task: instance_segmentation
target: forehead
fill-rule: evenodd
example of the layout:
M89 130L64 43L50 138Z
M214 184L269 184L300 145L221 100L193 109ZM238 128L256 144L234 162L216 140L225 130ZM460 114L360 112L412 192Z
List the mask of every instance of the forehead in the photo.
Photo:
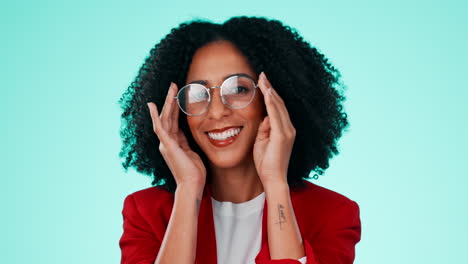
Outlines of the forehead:
M188 71L186 83L196 80L206 80L210 84L223 82L225 76L236 73L244 73L250 75L255 81L256 76L248 60L236 46L230 42L226 41L218 41L207 44L196 51L192 59L192 61Z

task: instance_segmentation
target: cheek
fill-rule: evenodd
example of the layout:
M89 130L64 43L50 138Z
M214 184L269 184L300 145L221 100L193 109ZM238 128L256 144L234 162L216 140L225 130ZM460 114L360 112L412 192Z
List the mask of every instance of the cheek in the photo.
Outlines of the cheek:
M247 120L248 124L249 122L253 128L256 129L264 119L266 115L265 110L264 110L262 105L260 104L256 104L251 107L250 107L244 112L242 113L243 119Z
M197 117L191 117L187 116L187 123L189 127L191 132L192 132L192 136L196 130L197 127L199 122L197 119Z
M197 137L197 133L194 132L197 130L197 124L196 120L195 120L191 117L187 117L187 124L190 130L190 132L192 135L193 139L198 142ZM185 136L187 136L186 134Z
M249 109L248 114L251 120L258 120L263 121L263 120L267 113L265 104L263 98L263 96L260 92L253 101L252 100L251 106Z

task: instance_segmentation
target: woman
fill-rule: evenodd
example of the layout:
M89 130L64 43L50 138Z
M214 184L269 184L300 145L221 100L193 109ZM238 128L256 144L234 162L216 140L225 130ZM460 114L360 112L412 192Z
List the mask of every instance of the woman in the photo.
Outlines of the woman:
M292 29L275 20L252 17L234 17L221 24L198 20L185 23L174 29L152 49L134 81L120 101L124 110L122 117L126 122L121 131L124 141L121 156L126 158L123 167L133 166L140 172L152 174L154 186L128 195L124 201L123 214L123 233L119 243L122 253L121 263L129 264L138 263L315 263L325 264L352 263L361 233L359 210L357 203L340 194L306 181L311 171L316 172L315 177L324 173L333 154L338 154L336 143L348 123L346 114L342 110L343 96L335 86L339 83L339 73L324 56L306 42Z

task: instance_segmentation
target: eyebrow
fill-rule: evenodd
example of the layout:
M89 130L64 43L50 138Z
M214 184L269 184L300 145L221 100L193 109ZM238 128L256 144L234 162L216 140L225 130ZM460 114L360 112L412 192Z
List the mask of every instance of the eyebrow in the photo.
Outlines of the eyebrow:
M230 77L235 76L247 77L252 79L253 80L255 79L253 78L247 74L245 73L233 73L235 74L230 74L224 77L223 80L225 80ZM208 80L194 80L187 84L191 84L195 83L205 85L207 85Z

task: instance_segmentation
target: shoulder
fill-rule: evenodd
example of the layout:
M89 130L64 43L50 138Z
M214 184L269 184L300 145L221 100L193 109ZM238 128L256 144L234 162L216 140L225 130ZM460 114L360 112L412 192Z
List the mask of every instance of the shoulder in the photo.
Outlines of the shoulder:
M135 241L134 237L139 236L139 237L148 235L156 237L158 240L162 241L170 216L172 210L173 200L172 194L159 186L153 186L128 194L125 198L122 211L124 222L124 233L123 237L126 237L122 241Z
M291 198L296 215L302 222L312 224L310 223L315 223L318 227L328 222L332 219L336 219L341 218L342 221L354 221L354 219L359 218L359 205L353 200L340 193L318 185L304 179L306 187L303 189L291 190Z
M160 186L154 186L136 191L128 195L132 196L136 199L145 200L151 200L155 199L157 201L163 199L161 200L169 199L173 198L173 195L169 192Z
M127 195L124 202L124 211L126 207L134 206L142 216L147 216L159 211L165 212L170 214L173 205L174 199L174 195L164 189L160 186L154 186L147 188L136 191Z
M345 203L354 203L354 201L344 195L337 192L324 187L318 185L306 180L303 180L305 184L305 188L303 189L291 190L291 195L292 199L296 199L301 201L305 200L309 202L315 201L315 202L324 204L332 206L333 205L337 205Z

